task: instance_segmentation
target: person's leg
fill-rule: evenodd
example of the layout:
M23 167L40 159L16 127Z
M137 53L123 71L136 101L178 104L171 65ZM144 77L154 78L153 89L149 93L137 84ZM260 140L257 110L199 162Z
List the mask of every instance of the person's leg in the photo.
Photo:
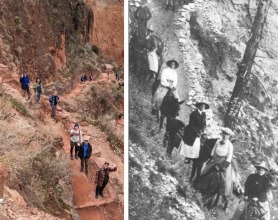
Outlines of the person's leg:
M97 200L99 193L100 195L101 186L97 185L96 190L96 198Z
M73 144L75 144L75 158L78 159L78 155L79 149L78 143L77 142Z
M73 149L75 145L73 144L75 143L70 140L70 156L72 161L73 159Z
M30 99L30 95L29 84L28 86L27 84L26 89L28 95L28 99Z
M37 102L39 102L40 101L41 93L38 92L37 95Z
M53 119L56 115L56 105L53 105L52 107L52 111L51 116Z
M88 167L89 159L88 158L84 158L85 162L85 174L88 175Z
M84 170L84 168L85 158L82 158L80 159L81 163L81 167L80 172L83 172Z
M107 182L103 182L103 184L101 188L100 189L100 194L103 198L104 194L103 196L103 191L108 182L107 180Z

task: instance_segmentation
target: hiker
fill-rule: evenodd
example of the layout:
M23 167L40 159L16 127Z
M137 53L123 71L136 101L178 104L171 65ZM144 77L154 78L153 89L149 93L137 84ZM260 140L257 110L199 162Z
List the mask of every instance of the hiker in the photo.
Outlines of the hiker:
M155 115L158 110L159 112L163 99L167 93L169 89L172 89L174 94L175 98L179 100L179 96L177 90L176 91L177 81L177 74L175 70L173 69L177 69L179 67L179 63L175 60L174 59L167 61L166 64L168 67L163 70L161 74L160 84L153 96L152 101L152 114Z
M206 126L206 116L205 112L202 111L205 109L209 109L209 105L205 102L197 102L195 105L197 109L190 114L189 124L185 127L183 136L183 140L182 140L180 145L179 152L181 155L185 156L185 164L189 164L191 160L199 157L200 145L200 139L201 135L204 131Z
M109 173L117 171L117 168L115 164L113 167L109 167L109 163L107 162L105 162L103 166L104 167L99 168L96 173L96 177L95 182L97 186L96 187L96 199L98 198L98 194L99 195L103 197L104 197L103 192L103 191L109 180Z
M175 5L175 1L177 0L167 0L166 5L167 5L166 9L167 11L169 7L172 7L172 11L174 11Z
M88 76L84 75L82 76L81 77L81 83L85 83L87 81L87 77Z
M259 209L262 215L263 215L261 219L264 220L270 220L270 212L268 200L268 196L267 195L269 191L270 193L271 184L269 180L265 174L270 170L266 167L265 160L258 165L253 166L257 169L257 173L249 175L246 181L245 186L245 191L244 196L245 194L245 200L249 201L252 200L257 201L259 205ZM243 216L245 212L243 210Z
M80 148L78 154L78 156L81 160L81 167L80 172L83 172L84 170L84 165L85 167L85 174L88 175L88 166L89 158L91 157L92 153L92 147L90 143L89 142L89 136L86 136L82 139L84 139L84 142L81 143Z
M43 87L41 81L41 80L42 79L38 78L37 77L36 82L33 86L34 91L36 95L36 97L35 101L38 102L40 101L41 94L43 93Z
M51 116L53 119L56 115L56 111L57 105L59 101L59 97L57 92L58 91L54 90L53 95L49 96L49 101L52 109Z
M93 75L91 73L89 79L91 81L93 81Z
M29 100L30 98L30 94L29 87L30 81L28 76L25 71L21 76L20 78L20 82L22 86L23 94L24 98L25 96L26 91L28 95Z
M82 133L79 127L79 124L77 123L76 122L73 129L69 129L68 131L70 134L70 157L72 161L73 159L73 148L75 148L75 158L78 159L78 154L80 143L82 143Z
M145 41L146 37L147 29L147 23L151 18L152 16L150 10L146 5L147 4L147 0L142 0L141 3L142 5L135 11L134 16L138 21L138 36L142 42Z
M159 66L159 58L157 54L157 47L155 46L153 46L153 49L152 47L149 53L148 51L148 57L149 71L149 75L150 79L157 79ZM147 80L149 81L148 78Z

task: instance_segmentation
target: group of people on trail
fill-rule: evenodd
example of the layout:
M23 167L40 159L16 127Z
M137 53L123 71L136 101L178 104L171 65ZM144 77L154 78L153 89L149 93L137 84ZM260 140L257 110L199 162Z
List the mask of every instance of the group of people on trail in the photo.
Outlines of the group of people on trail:
M80 159L80 172L84 172L85 169L85 173L87 177L88 176L89 168L89 160L92 156L93 148L90 142L89 143L90 137L85 135L83 139L82 133L80 127L78 123L75 123L73 129L69 129L68 132L70 135L70 159L72 160L76 159ZM97 170L95 178L96 190L95 198L97 199L99 194L102 198L103 196L104 198L103 191L109 180L109 173L117 170L117 167L114 165L113 167L109 167L109 162L105 161L104 165ZM75 154L73 155L73 150Z
M154 80L152 90L151 111L153 115L157 114L161 109L162 103L168 91L172 92L177 101L181 101L177 90L178 76L176 70L179 66L179 62L174 59L168 60L166 63L167 67L160 72L160 68L163 58L158 55L163 53L158 53L158 46L156 40L150 47L147 40L149 35L153 30L151 25L147 29L147 23L152 17L150 10L146 5L147 0L143 0L141 6L135 11L134 16L138 23L138 29L137 33L138 41L137 47L140 48L140 41L147 50L147 55L149 74L149 78ZM239 176L237 163L233 156L234 152L234 147L229 138L235 134L230 128L225 127L221 127L221 138L215 141L209 158L206 162L201 171L200 175L204 176L214 169L219 170L224 178L224 196L228 198L232 196L235 184L235 182L239 183ZM200 100L195 105L196 109L190 113L189 124L184 128L180 144L178 148L178 153L185 158L185 164L190 164L190 162L199 158L201 146L201 136L205 136L206 122L206 117L205 110L210 108L209 104L204 100ZM254 166L258 169L256 174L251 174L247 179L245 185L245 199L248 201L252 200L256 201L259 206L262 220L270 220L270 213L268 201L271 193L271 182L266 174L269 170L264 161L260 164ZM174 11L174 0L167 0L167 11L171 6ZM167 149L167 156L171 155L172 149ZM166 125L166 133L168 132ZM245 210L242 215L247 212Z

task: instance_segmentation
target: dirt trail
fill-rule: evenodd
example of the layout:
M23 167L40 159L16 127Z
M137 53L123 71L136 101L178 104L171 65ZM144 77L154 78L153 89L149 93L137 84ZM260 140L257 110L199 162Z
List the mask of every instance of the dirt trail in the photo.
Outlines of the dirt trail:
M181 52L179 42L177 37L175 33L178 29L174 23L174 14L178 12L174 12L171 10L165 11L166 6L164 1L152 1L149 5L151 9L152 17L148 23L148 25L152 25L154 29L154 34L162 39L165 45L164 59L164 63L162 66L163 70L166 66L166 61L174 58L178 61L180 65L178 69L177 68L178 82L177 89L179 93L181 99L186 99L189 91L188 67L188 65L184 62L183 57L184 57ZM185 104L181 105L180 118L186 123L188 123L188 119L190 110Z
M89 173L88 178L83 171L83 173L80 172L80 160L70 160L70 153L69 135L66 133L63 134L64 145L64 149L70 161L70 166L72 178L72 187L74 198L74 204L76 209L82 220L90 220L113 219L118 220L123 219L123 207L122 207L124 200L123 190L124 178L124 166L123 159L116 155L110 147L109 143L105 134L96 127L86 124L81 124L80 128L81 128L83 135L87 135L91 137L90 143L93 145L93 155L90 160L89 165ZM104 191L105 198L100 197L95 200L95 187L94 178L97 168L103 164L105 160L117 166L118 170L110 174L110 181ZM100 78L95 81L87 82L86 83L77 85L72 91L72 92L61 97L61 100L70 99L77 99L79 94L84 93L90 89L92 85L104 81L108 82L115 79L114 75L101 74ZM70 115L65 122L63 121L66 130L73 126L73 123L78 121L74 113L69 113L64 110L61 111L65 112ZM110 208L110 212L106 210ZM69 120L72 123L68 123Z

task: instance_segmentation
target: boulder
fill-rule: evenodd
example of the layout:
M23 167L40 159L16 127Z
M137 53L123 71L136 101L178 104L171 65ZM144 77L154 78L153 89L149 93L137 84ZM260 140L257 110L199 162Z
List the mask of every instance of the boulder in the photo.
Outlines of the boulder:
M5 194L6 194L10 197L14 204L15 204L21 207L27 207L27 205L25 201L21 195L16 191L9 188L5 186L4 188L5 192Z

